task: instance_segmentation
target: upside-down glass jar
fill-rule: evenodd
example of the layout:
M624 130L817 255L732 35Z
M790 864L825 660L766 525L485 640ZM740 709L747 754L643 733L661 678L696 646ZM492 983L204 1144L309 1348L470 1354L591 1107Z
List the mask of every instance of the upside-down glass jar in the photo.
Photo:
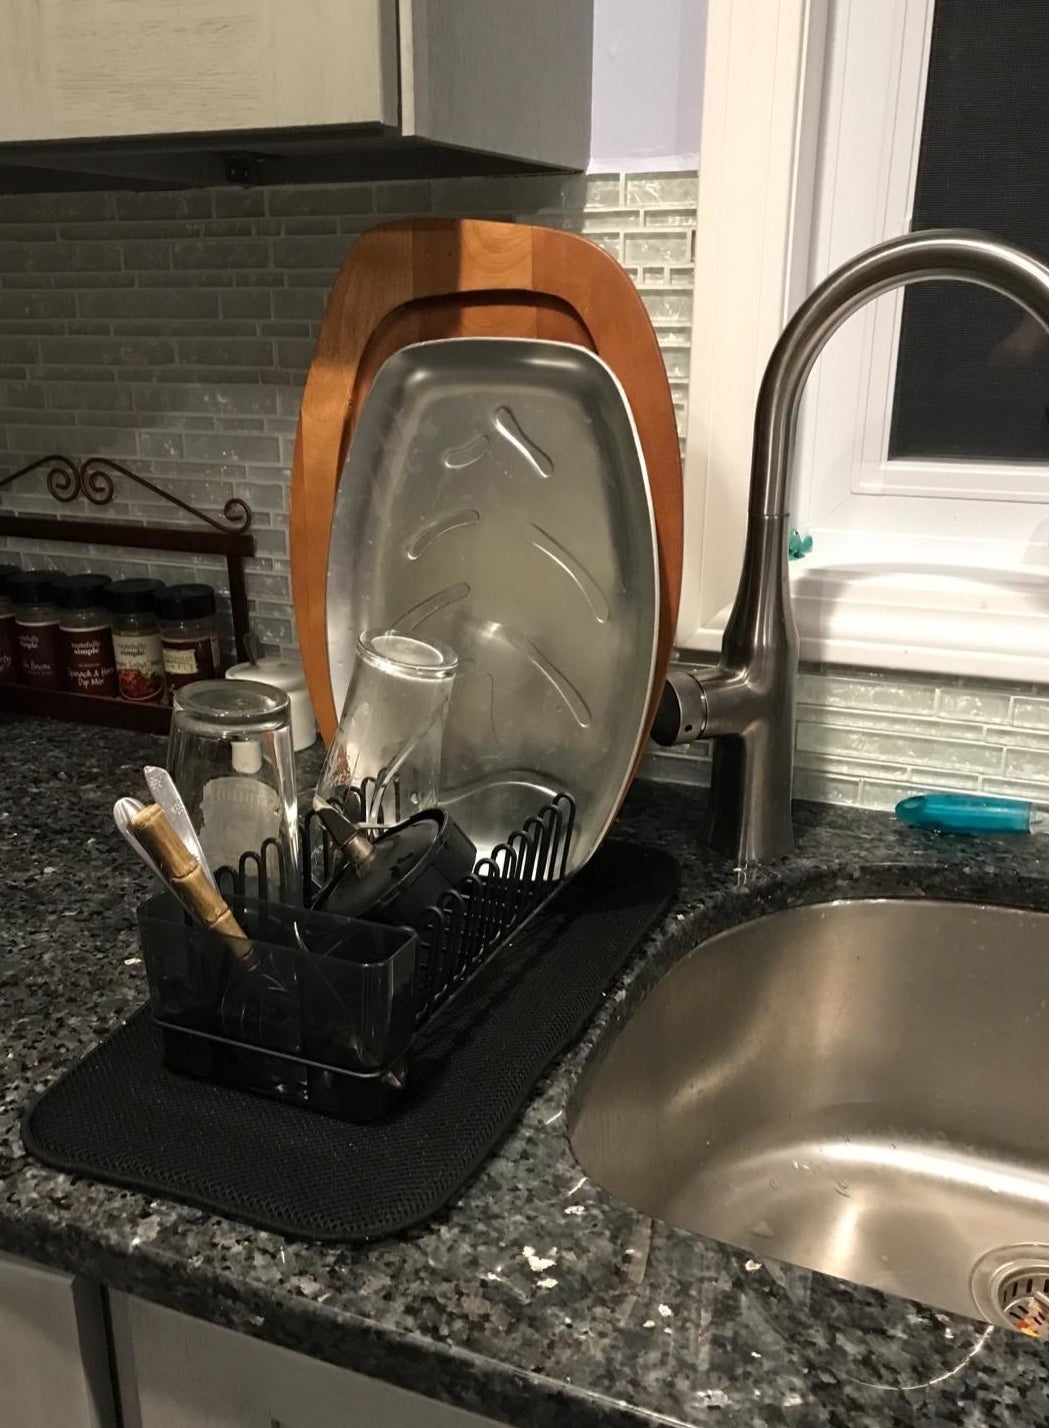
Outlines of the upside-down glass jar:
M458 664L456 652L441 643L392 630L369 630L357 637L355 662L339 726L332 742L317 787L317 800L337 806L350 820L374 833L438 804L444 722Z
M193 683L175 691L166 765L180 792L211 867L238 866L243 855L257 855L266 843L268 851L263 870L256 861L244 866L244 883L250 886L263 871L271 887L298 890L301 877L299 827L289 698L285 692L260 682L212 680Z

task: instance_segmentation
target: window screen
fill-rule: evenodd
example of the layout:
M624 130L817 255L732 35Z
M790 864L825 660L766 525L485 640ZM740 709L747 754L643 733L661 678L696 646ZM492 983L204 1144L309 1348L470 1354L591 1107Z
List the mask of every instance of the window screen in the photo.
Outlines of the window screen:
M1049 0L936 0L912 227L974 227L1019 244L1049 262ZM1038 324L1006 299L966 284L931 283L909 287L904 303L889 451L890 458L951 458L1049 462L1049 342Z

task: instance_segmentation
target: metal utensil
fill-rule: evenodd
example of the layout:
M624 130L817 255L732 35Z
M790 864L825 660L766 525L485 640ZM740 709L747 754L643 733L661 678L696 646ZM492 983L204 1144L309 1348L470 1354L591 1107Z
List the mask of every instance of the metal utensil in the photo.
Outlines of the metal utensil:
M212 887L217 888L217 884L181 795L170 774L166 769L156 766L146 766L143 771L147 786L154 800L163 810L169 822L181 840L196 859Z
M139 799L132 797L124 797L117 799L112 810L116 827L141 860L169 891L173 891L168 881L152 857L139 841L130 825L135 816L142 812L145 805Z
M538 340L470 338L434 341L403 348L384 363L363 406L336 499L327 576L327 628L334 700L340 709L355 668L357 632L376 627L443 642L458 653L459 668L445 723L440 799L483 857L561 790L573 796L579 812L570 871L588 859L609 826L631 776L643 735L657 646L659 594L652 502L643 455L623 391L611 370L587 349Z

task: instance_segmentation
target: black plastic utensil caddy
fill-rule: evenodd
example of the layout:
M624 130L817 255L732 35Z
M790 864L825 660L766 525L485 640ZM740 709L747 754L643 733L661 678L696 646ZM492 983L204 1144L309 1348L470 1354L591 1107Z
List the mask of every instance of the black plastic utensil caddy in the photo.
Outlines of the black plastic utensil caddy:
M566 879L575 815L573 800L561 794L477 864L457 888L444 892L411 929L329 914L309 907L317 888L329 878L334 860L331 842L316 814L309 813L302 823L303 885L290 890L273 844L243 858L238 869L221 869L217 879L248 939L227 939L189 920L171 894L161 893L139 907L138 921L153 1018L161 1032L165 1066L178 1073L257 1093L359 1123L380 1118L394 1109L409 1078L414 1037L450 1007L477 972L502 954L512 958L514 937ZM260 896L243 895L250 885Z

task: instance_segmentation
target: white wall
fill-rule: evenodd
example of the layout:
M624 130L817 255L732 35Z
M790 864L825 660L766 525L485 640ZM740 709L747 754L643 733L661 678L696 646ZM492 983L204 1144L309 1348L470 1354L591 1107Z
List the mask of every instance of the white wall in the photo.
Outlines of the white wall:
M707 0L595 0L591 172L687 169L697 168Z

